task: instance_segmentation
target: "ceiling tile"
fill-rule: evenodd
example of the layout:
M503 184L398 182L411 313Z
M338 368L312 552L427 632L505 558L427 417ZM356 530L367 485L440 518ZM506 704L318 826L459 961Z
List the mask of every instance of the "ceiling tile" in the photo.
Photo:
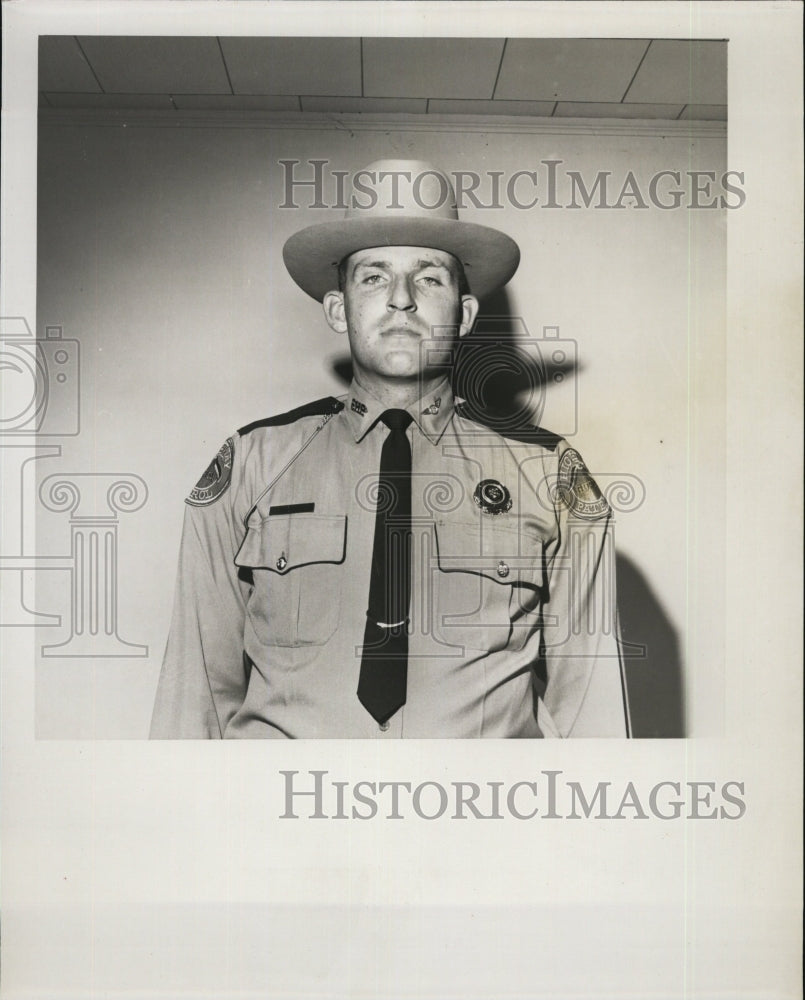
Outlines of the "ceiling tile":
M680 116L680 120L698 120L721 121L727 121L727 105L701 105L689 104L684 109Z
M39 36L39 90L44 91L101 92L100 87L74 36Z
M341 97L303 96L301 100L302 110L309 112L362 113L396 113L425 114L427 103L426 99Z
M675 120L684 106L680 104L641 104L570 102L558 102L554 117L650 119L656 119Z
M539 117L550 117L553 112L555 102L496 100L471 100L439 99L428 102L428 112L434 114L502 115L506 116L521 115Z
M149 109L175 110L169 95L147 94L105 94L61 93L48 92L47 96L53 108L90 109L121 109L126 110Z
M504 43L503 39L445 38L373 38L363 40L364 92L365 96L388 97L448 98L484 99L492 97Z
M625 99L629 102L659 102L721 105L727 103L727 42L703 40L653 40Z
M620 102L649 43L642 39L508 39L499 78L494 97L502 99L582 101L591 102Z
M178 110L251 110L277 112L289 111L297 112L301 109L298 97L282 96L244 95L197 95L174 95L173 100Z
M213 37L171 36L81 36L79 41L105 92L110 93L196 93L229 93L230 89L217 40Z
M347 96L361 96L360 38L286 37L221 37L221 43L234 92L241 94L263 94L293 96L301 94L313 94Z

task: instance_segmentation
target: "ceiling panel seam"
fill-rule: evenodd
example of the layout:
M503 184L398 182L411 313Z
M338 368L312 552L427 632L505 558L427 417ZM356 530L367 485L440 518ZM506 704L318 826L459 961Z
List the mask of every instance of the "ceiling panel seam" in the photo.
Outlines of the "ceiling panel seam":
M234 90L225 56L220 37L216 36L216 39L223 66L231 94L234 95Z
M508 38L504 38L504 39L498 66L491 94L491 99L494 100L497 87L501 72L507 46Z
M619 103L624 103L627 95L633 84L647 55L653 40L649 40L645 50L637 66Z
M101 91L101 93L106 93L105 89L93 67L82 46L78 37L79 36L73 36L75 42L81 55L85 61Z

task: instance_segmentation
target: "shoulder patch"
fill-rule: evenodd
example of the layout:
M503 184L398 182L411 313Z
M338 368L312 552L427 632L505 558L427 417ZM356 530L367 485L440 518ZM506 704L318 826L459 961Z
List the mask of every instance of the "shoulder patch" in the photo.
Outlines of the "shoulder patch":
M234 441L231 437L222 446L193 489L185 502L193 506L201 507L211 505L223 495L230 485L234 450Z
M597 519L610 512L610 507L586 467L579 453L574 448L568 448L562 455L559 462L558 496L573 514L586 519Z
M562 440L561 436L540 427L513 423L509 426L497 426L484 419L483 412L474 411L465 401L456 404L455 410L461 418L471 420L506 439L527 444L538 444L550 451L555 451Z
M292 424L298 420L308 416L327 415L333 415L344 409L344 403L334 397L326 397L301 406L284 413L252 422L239 429L238 434L242 436L258 428Z

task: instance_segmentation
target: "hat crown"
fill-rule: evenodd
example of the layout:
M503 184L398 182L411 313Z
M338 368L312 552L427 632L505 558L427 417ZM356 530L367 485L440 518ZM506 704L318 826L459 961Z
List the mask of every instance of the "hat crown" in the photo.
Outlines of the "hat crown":
M455 192L449 177L435 165L422 160L382 159L373 162L353 174L345 218L349 220L369 219L378 217L417 218L448 221L459 221Z

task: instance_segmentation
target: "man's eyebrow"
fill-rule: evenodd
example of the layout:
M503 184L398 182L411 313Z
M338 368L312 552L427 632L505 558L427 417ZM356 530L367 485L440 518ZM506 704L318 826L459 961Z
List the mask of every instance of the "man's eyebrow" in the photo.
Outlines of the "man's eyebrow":
M455 272L450 263L431 258L421 258L416 260L415 267L420 270L430 268L443 270L453 277ZM362 260L358 261L353 265L352 274L356 274L359 269L376 269L386 271L392 270L393 265L390 261L381 259L375 260Z
M357 261L354 265L353 271L356 271L360 268L370 268L389 269L391 266L390 262L381 260L369 261L365 261Z
M388 269L392 267L391 262L381 259L376 260L362 260L355 263L354 268L356 270L362 267ZM449 271L450 267L449 263L430 258L420 258L415 262L415 266L420 268L431 267L441 268Z
M439 260L423 258L416 262L418 267L422 268L429 267L440 268L449 272L451 271L450 265L447 263Z

